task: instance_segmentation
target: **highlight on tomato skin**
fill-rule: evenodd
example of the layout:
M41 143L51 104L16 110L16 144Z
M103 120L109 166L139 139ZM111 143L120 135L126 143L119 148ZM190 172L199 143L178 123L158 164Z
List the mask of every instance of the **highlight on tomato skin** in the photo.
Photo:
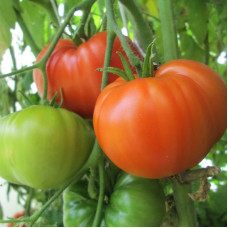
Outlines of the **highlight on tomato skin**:
M70 40L60 39L46 64L46 69L48 84L47 99L51 100L57 91L58 93L57 102L61 102L60 90L62 90L63 100L62 107L78 114L86 118L92 118L94 108L96 100L101 90L102 72L95 70L103 67L106 48L107 30L96 34L82 44L78 47ZM117 36L114 41L110 66L123 69L122 63L117 52L121 52L127 59L127 56L121 45L119 38ZM33 74L33 79L38 89L38 93L42 98L43 90L43 79L41 71L38 69L34 69ZM135 55L142 59L140 52L131 40L126 36L127 41ZM50 45L49 43L40 53L37 58L36 62L40 61L45 55ZM118 76L110 73L109 79L109 83L113 82ZM131 67L134 72L136 70L132 67Z
M127 172L134 175L147 178L161 178L176 174L191 168L198 164L206 155L223 134L226 128L227 105L226 86L218 74L207 66L197 62L189 60L174 60L163 65L156 71L154 77L136 79L129 82L119 79L106 87L99 96L96 103L93 117L95 134L100 145L104 152L115 165Z

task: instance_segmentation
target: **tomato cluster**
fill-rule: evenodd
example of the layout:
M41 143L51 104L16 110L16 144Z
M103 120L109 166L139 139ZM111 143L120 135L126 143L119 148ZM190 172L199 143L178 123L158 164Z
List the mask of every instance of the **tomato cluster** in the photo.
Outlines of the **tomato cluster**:
M61 102L60 90L62 93L62 108L56 108L49 106L35 105L14 113L0 119L0 176L13 183L40 189L60 188L79 170L90 156L96 137L103 151L115 165L126 172L117 181L106 203L103 215L102 225L113 226L160 226L165 213L165 197L162 187L157 179L173 175L191 168L198 164L206 155L223 134L226 128L226 86L217 73L204 64L188 60L177 60L171 61L159 67L154 76L145 78L135 75L135 80L127 81L113 74L109 75L109 85L100 93L102 73L95 69L103 67L106 47L107 32L96 33L90 40L83 42L78 48L71 40L59 40L46 65L46 69L48 85L47 100L52 100L55 94L59 92L56 102ZM82 180L68 188L64 193L64 226L91 226L97 209L97 202L88 195L86 182ZM125 53L118 38L115 38L110 65L123 70L122 62L116 52L120 52L126 57ZM35 68L33 75L40 97L43 93L43 79L41 71ZM49 45L37 56L37 63L46 55ZM141 58L140 53L130 40L126 38L135 54ZM93 118L93 129L85 118ZM137 73L132 66L133 73Z

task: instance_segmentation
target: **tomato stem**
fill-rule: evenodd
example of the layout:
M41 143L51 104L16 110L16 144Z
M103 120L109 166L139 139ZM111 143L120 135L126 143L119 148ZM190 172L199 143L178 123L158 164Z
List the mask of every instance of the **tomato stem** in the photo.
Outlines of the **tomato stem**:
M100 161L98 166L99 170L99 195L95 217L93 222L92 227L98 227L101 221L102 216L102 212L104 197L105 182L104 171L104 164L103 157Z
M118 36L125 51L128 57L131 64L131 65L135 67L139 76L141 75L141 66L140 59L136 56L135 56L130 47L125 37L122 33L116 22L114 14L113 4L111 0L106 0L105 2L106 4L107 14L108 30L113 32Z
M110 32L108 29L107 36L107 43L105 55L104 64L104 68L109 66L111 61L112 50L115 37L115 33L111 30ZM108 83L108 71L103 71L101 87L101 90L103 90L106 86Z
M164 56L165 62L167 62L171 60L177 59L179 55L178 50L177 40L177 36L175 27L173 11L172 0L165 0L167 1L162 0L158 0L158 4L160 16L161 23L162 37L163 44Z
M20 12L20 11L15 8L14 9L15 13L17 17L17 22L19 23L21 30L22 28L23 34L23 35L25 39L28 43L31 48L31 49L35 56L36 55L40 52L40 49L33 38L33 37L28 28Z
M29 194L26 200L25 207L25 216L30 216L31 208L31 203L35 192L33 188L29 188Z
M178 223L179 227L193 227L197 226L196 214L195 213L194 203L192 199L188 196L188 193L191 193L191 185L189 184L182 184L180 183L175 179L172 180L172 185L174 197L175 202L178 215Z
M96 0L90 0L84 9L84 12L79 25L76 30L74 34L73 33L73 37L72 39L74 43L75 43L77 47L78 46L80 45L79 39L76 37L85 38L85 34L84 29L86 22L90 14L91 8L95 1Z

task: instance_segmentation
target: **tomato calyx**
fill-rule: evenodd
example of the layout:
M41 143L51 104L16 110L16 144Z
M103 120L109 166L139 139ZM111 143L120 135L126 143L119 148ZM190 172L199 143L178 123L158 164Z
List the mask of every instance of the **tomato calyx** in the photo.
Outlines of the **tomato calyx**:
M117 53L120 57L124 70L121 70L117 68L111 67L98 68L97 71L107 71L110 73L116 74L117 75L123 78L124 80L129 81L133 80L136 78L144 78L153 77L154 75L154 71L155 69L153 61L154 55L153 50L152 52L153 45L153 41L148 47L146 53L145 58L142 64L142 75L140 75L137 77L135 77L126 59L123 55L122 53L118 52Z
M154 55L152 51L153 43L153 41L147 48L145 59L144 58L142 69L142 78L153 77L154 73L154 69L153 60Z
M127 81L130 81L135 79L134 75L126 59L121 52L116 52L120 57L122 64L124 68L124 71L118 68L112 67L110 67L98 68L97 71L109 71L107 72L115 74L121 77Z

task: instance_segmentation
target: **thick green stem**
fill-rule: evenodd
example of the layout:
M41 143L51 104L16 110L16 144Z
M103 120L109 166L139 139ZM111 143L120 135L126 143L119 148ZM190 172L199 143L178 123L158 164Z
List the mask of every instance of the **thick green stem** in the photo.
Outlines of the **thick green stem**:
M108 67L110 65L112 52L113 45L115 37L115 33L111 30L110 32L108 29L107 41L106 52L105 54L104 67ZM109 72L105 71L103 73L102 79L101 90L103 90L106 86L108 83L108 73Z
M104 193L105 187L104 178L105 180L104 173L104 164L103 159L101 159L98 166L99 170L99 195L95 217L93 222L92 227L98 227L101 221L103 209Z
M50 0L50 2L52 6L53 12L55 16L54 17L56 18L56 22L59 27L61 24L61 19L58 13L58 7L56 1L57 0Z
M179 227L193 227L197 226L197 223L195 211L193 200L188 196L188 193L191 193L191 185L189 184L182 184L175 180L176 179L172 180L172 185L174 197L175 202L178 215L178 223Z
M131 13L128 15L133 27L134 34L140 46L145 53L149 44L152 42L153 38L153 34L149 26L146 22L143 16L143 15L136 4L135 1L123 0L119 0L128 10Z
M26 200L25 207L25 214L26 216L30 216L31 210L31 205L33 197L35 192L33 188L30 188L29 190L29 194Z
M161 22L162 38L163 42L164 58L166 62L171 61L169 60L177 59L179 55L178 50L177 40L177 36L175 27L173 11L172 2L172 0L158 0L158 4L160 17Z
M165 62L178 58L177 38L177 34L175 28L172 4L172 0L158 0L158 4L161 22L162 34L163 39L164 57ZM180 184L175 178L172 181L173 192L177 210L179 222L179 226L196 226L196 219L195 215L194 202L190 198L188 194L191 189L191 184Z
M81 38L84 37L85 37L84 28L89 15L90 15L91 8L95 1L96 0L91 0L93 1L90 1L84 9L83 12L84 12L79 25L76 30L73 36L73 41L75 40L77 36Z
M107 12L108 30L110 31L114 31L119 38L124 49L127 55L132 66L136 67L137 70L140 75L141 70L141 66L139 58L134 55L125 37L119 28L115 19L114 13L113 4L112 0L105 0Z

